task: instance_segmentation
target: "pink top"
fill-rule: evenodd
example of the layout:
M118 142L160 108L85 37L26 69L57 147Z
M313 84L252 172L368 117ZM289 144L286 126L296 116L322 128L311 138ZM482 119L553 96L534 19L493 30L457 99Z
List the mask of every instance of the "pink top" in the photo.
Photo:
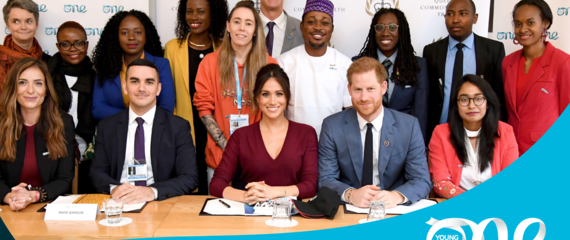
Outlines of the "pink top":
M312 197L316 194L318 175L318 144L316 132L311 126L290 121L283 147L276 159L272 159L265 147L261 134L259 122L236 130L231 137L227 145L221 161L215 172L210 184L210 194L217 197L223 197L223 191L235 177L236 169L241 168L241 173L239 177L244 184L251 182L262 181L271 186L285 186L296 185L299 190L299 199Z

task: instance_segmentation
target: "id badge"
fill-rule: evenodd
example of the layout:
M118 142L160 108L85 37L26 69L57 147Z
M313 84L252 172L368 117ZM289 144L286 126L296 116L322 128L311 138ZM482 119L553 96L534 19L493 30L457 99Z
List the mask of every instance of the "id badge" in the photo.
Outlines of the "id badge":
M231 136L234 132L236 130L242 127L248 126L249 124L249 115L247 114L239 115L234 114L230 115L230 134Z
M145 164L139 164L137 165L128 165L127 177L127 181L147 181L147 165Z

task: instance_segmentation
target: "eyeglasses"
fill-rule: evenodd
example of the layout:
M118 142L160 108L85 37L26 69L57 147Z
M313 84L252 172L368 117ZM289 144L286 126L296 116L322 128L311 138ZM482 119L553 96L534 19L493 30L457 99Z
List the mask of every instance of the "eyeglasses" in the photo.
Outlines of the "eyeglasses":
M88 44L88 41L79 40L74 43L73 44L68 42L64 42L58 43L59 47L63 50L67 50L66 51L71 49L71 46L73 46L78 50L84 49L86 45L87 42Z
M473 98L464 97L460 97L458 100L459 105L463 107L467 107L470 103L471 100L473 100L473 102L476 106L480 106L484 104L486 99L486 98L482 96L478 96Z
M396 23L392 23L388 25L380 24L376 24L375 27L375 31L379 33L382 33L387 26L389 32L394 33L398 30L399 25L395 24Z

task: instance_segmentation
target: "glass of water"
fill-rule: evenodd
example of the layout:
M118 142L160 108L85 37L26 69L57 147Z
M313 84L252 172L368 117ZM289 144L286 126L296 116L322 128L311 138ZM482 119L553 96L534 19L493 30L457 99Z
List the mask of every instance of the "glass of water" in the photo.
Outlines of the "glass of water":
M122 218L122 216L124 200L120 199L116 200L116 199L109 198L111 199L105 199L103 202L103 206L105 210L106 219L109 224L116 224L120 222Z
M383 201L371 201L370 204L368 216L367 218L367 222L369 222L384 219L386 216L385 206L385 202Z
M288 200L278 199L277 199L274 204L272 219L273 224L281 226L287 226L291 224L291 216L292 202Z

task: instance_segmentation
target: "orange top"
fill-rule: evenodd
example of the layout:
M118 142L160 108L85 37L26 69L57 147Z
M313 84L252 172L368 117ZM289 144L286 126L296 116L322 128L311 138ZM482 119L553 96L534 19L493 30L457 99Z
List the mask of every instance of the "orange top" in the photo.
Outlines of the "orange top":
M529 69L528 73L525 73L525 63L526 59L525 57L521 55L519 62L519 69L517 77L516 90L517 102L517 106L520 106L522 101L524 97L524 90L527 84L530 77L534 71L534 70L539 63L540 61L540 57L535 58Z
M234 97L229 96L223 97L222 91L220 84L220 76L217 63L219 52L217 51L205 56L198 69L195 82L196 92L194 96L193 101L199 113L200 118L207 115L212 115L227 140L230 139L229 115L238 113L237 105L234 105ZM209 133L205 151L206 157L206 162L209 167L216 169L222 158L223 151L216 143ZM258 110L253 116L251 113L251 106L242 105L241 114L249 114L249 125L261 120L261 114ZM241 83L243 77L244 65L238 65L239 77ZM277 64L276 60L268 55L268 63L273 63Z

